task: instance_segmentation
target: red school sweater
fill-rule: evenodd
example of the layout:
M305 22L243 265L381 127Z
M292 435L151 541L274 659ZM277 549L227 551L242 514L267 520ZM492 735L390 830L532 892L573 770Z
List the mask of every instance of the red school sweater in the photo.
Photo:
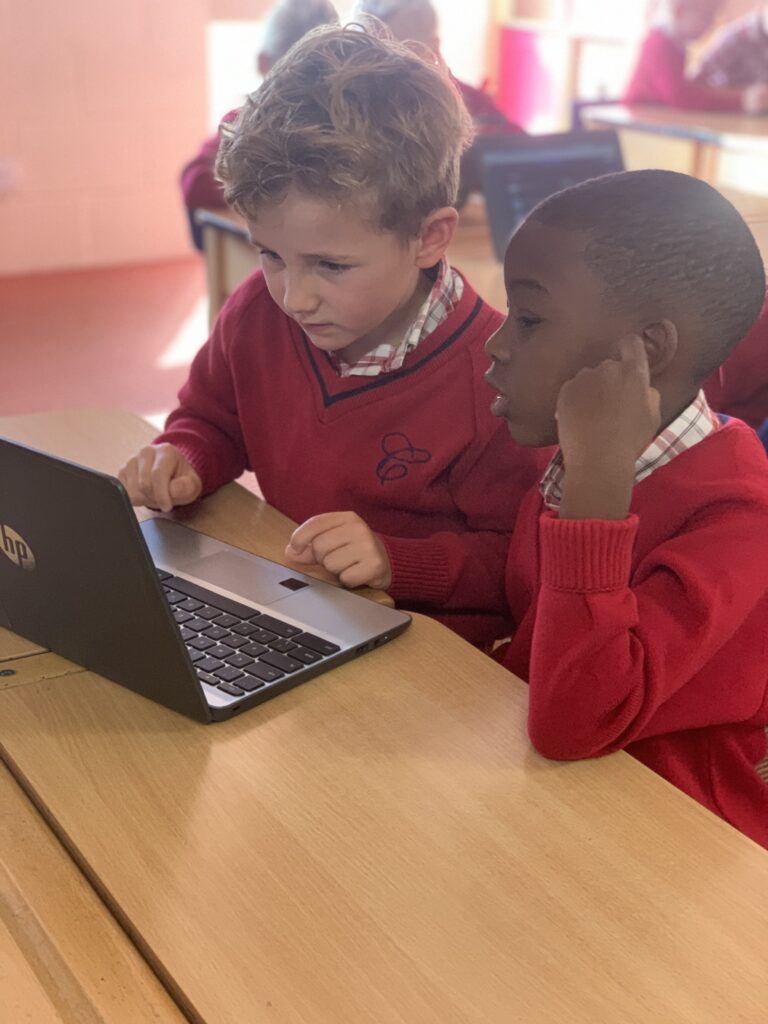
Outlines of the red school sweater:
M509 535L520 499L541 474L541 455L513 444L504 425L490 415L491 394L482 377L488 363L483 344L502 321L502 315L483 302L466 281L462 297L441 325L408 354L401 369L374 377L339 377L327 355L313 347L298 325L281 311L269 294L260 271L229 297L210 338L194 359L188 380L179 393L180 406L169 416L164 433L158 439L178 446L201 476L205 495L239 476L245 468L254 472L268 502L299 523L319 513L352 510L383 538L392 564L391 594L399 605L432 612L472 642L483 643L503 634L507 621L503 574Z
M766 297L760 316L748 333L722 365L719 370L704 386L708 402L715 411L739 418L757 430L768 417L768 291Z
M628 104L661 104L682 108L710 110L742 110L741 99L724 91L696 84L687 78L685 72L686 55L684 47L659 27L650 31L643 42L637 64L625 92L623 101Z
M754 770L765 754L768 717L768 462L755 434L741 422L732 421L636 485L629 518L619 522L562 520L545 508L536 488L522 502L511 543L507 571L508 600L517 628L511 641L497 655L504 665L530 683L529 732L534 747L546 757L564 760L600 756L622 748L762 845L768 847L768 787Z

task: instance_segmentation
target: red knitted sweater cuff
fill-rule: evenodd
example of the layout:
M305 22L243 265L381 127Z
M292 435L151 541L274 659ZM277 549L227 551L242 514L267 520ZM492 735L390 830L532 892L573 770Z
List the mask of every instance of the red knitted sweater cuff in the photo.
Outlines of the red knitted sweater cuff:
M632 554L638 523L637 517L633 514L620 521L560 519L556 513L549 511L542 514L539 521L542 585L560 590L585 591L606 591L626 586L629 580Z
M378 534L379 538L385 546L391 563L392 581L387 591L396 602L403 601L433 605L441 605L445 602L450 591L451 577L447 554L440 542L430 538L396 538Z

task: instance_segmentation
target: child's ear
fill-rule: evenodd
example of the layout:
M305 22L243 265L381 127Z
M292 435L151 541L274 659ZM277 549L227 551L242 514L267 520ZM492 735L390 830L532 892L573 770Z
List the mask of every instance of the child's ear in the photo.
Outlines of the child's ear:
M454 207L444 207L434 210L423 219L418 238L415 261L416 266L422 269L427 269L435 265L443 258L455 232L458 221L458 213Z
M665 372L676 356L678 349L679 338L676 325L667 318L647 325L640 332L645 346L651 378L657 377Z

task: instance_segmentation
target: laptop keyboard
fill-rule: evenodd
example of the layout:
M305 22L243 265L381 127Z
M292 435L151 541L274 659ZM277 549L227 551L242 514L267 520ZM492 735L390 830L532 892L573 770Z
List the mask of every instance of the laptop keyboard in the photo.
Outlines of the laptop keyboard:
M207 589L158 569L158 575L198 677L203 683L233 696L244 696L325 659L342 650L339 646L270 615L256 612L251 608Z

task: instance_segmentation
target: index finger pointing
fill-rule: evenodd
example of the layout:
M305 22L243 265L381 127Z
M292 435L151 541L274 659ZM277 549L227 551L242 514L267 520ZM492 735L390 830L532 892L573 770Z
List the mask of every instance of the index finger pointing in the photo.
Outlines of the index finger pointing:
M650 372L647 353L644 341L639 334L631 334L621 338L618 345L621 363L634 363L646 380L650 381Z

